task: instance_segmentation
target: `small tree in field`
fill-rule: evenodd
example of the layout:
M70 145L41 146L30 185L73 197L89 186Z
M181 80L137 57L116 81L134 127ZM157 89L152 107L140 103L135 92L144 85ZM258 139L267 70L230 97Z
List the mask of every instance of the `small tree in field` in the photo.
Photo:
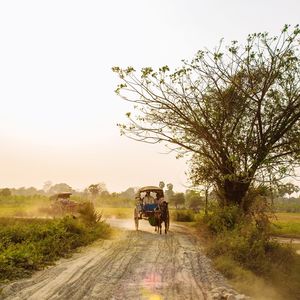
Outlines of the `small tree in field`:
M283 184L278 187L278 192L279 196L283 197L286 194L288 194L290 198L291 194L299 192L299 187L291 183L285 183L287 184Z
M173 188L173 184L171 183L169 183L166 185L167 189L165 192L166 199L169 201L170 201L174 194Z
M184 193L174 193L172 197L170 198L170 202L174 205L177 210L178 206L181 206L185 204L185 197Z
M0 190L0 196L2 196L7 197L12 195L10 194L12 194L10 189L8 188L4 188Z
M214 51L199 51L192 61L183 61L183 66L174 72L170 72L169 67L165 66L156 71L149 67L143 68L139 77L131 66L125 69L114 67L113 71L117 73L122 81L116 90L117 94L134 104L135 113L127 113L129 123L119 125L122 133L135 140L150 143L165 142L180 155L191 154L191 172L196 183L211 182L215 186L221 206L237 205L246 213L252 203L246 196L248 190L254 183L279 180L293 171L300 161L300 85L299 26L292 28L285 26L279 36L271 37L266 33L250 34L244 46L236 41L225 47L222 42Z
M165 185L166 184L162 181L159 182L159 187L162 189L164 189Z

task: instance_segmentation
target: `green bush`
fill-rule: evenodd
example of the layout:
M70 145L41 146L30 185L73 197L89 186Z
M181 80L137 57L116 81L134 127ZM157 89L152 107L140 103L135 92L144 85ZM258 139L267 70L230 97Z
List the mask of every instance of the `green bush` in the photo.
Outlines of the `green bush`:
M171 216L174 221L185 222L191 222L195 220L195 213L191 210L174 210L176 211L172 211Z
M10 280L23 277L30 274L34 271L54 262L57 259L68 255L78 247L86 245L99 238L103 238L108 236L110 232L109 225L103 222L97 222L91 225L72 217L65 217L62 219L46 220L32 219L0 219L0 281L6 280Z
M211 232L215 234L222 233L223 231L232 230L239 221L241 218L241 213L238 207L236 206L229 206L223 208L217 207L213 208L210 214L204 216L204 221L207 225Z
M245 278L258 277L269 284L283 297L277 299L300 299L300 258L295 252L290 245L284 246L273 240L270 235L270 228L266 212L260 211L256 211L251 215L244 215L240 214L239 210L233 207L223 209L215 209L208 215L203 217L202 224L211 233L209 246L207 248L207 254L212 257L217 268L226 276L231 279L238 281L240 276Z
M80 205L82 206L79 209L80 218L85 224L90 225L94 225L101 221L102 217L102 214L96 211L93 204L89 202L86 202Z

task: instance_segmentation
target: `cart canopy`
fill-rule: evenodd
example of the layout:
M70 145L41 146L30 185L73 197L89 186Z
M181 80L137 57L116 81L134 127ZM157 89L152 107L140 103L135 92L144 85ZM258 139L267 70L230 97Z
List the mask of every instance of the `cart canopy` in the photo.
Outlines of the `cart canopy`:
M137 191L139 192L154 191L154 192L157 191L162 191L164 190L160 188L155 186L146 186L141 188Z

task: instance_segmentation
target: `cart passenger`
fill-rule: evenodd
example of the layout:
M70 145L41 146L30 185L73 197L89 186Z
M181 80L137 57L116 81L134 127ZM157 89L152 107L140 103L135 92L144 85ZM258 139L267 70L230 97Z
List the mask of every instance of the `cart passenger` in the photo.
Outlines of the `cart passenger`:
M150 195L150 191L147 191L145 197L143 199L144 204L154 204L155 202L154 198Z

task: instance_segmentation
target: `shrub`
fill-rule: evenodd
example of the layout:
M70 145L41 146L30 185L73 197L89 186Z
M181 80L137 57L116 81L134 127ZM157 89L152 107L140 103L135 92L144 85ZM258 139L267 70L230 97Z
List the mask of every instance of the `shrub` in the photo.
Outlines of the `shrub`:
M61 219L48 220L30 219L0 219L0 281L9 279L10 280L23 277L32 273L32 271L39 269L48 264L52 263L57 259L68 255L78 247L86 245L92 242L98 238L103 238L108 236L110 232L109 225L103 222L90 223L88 224L78 219L68 216Z
M234 229L235 225L238 223L241 218L241 213L238 207L236 206L229 206L227 207L222 207L224 208L217 207L213 208L210 214L204 216L204 221L207 225L211 232L215 234L222 233L223 231L230 230Z
M284 295L280 299L300 299L300 282L299 278L300 266L300 258L295 253L291 246L283 246L271 239L270 210L267 203L258 198L255 198L247 214L242 214L237 207L215 208L207 215L203 217L201 226L205 228L210 234L207 239L210 241L207 251L208 255L212 257L218 269L227 277L239 282L239 276L247 280L253 280L260 283L264 286L263 281L267 284L272 283L271 292Z
M79 209L80 219L86 224L90 225L94 225L99 222L101 222L102 216L102 214L97 212L94 207L94 205L90 202L86 202L80 205L82 206Z
M185 222L191 222L195 220L195 213L191 210L175 210L177 211L173 211L171 216L174 221Z

